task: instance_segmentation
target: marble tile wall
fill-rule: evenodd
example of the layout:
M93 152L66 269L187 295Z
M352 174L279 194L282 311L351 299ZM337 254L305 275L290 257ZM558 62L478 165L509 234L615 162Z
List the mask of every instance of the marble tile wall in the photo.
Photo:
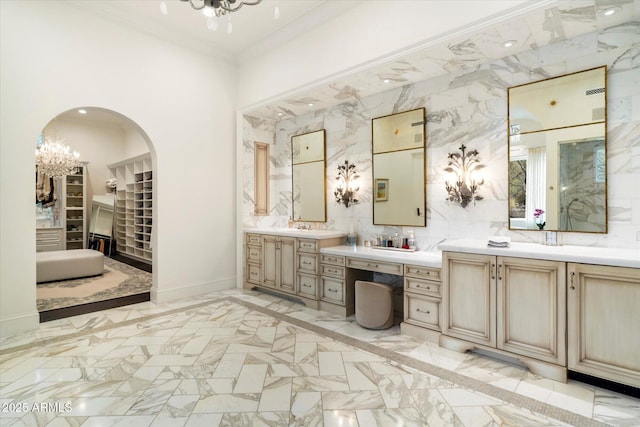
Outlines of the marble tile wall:
M243 195L242 222L244 227L285 226L291 210L290 136L324 128L327 136L327 222L315 227L346 230L353 225L363 238L370 239L375 233L401 231L372 225L371 162L371 118L425 106L427 113L427 227L415 229L419 248L426 251L445 239L470 238L484 239L491 235L510 235L514 241L540 241L539 231L508 231L507 166L507 87L604 65L608 68L608 234L560 233L561 244L640 248L640 196L636 184L640 179L640 38L637 25L629 25L614 31L595 32L480 65L472 61L474 51L455 51L461 62L468 57L472 65L449 74L338 105L332 108L311 113L275 123L268 120L245 116L243 126ZM486 164L485 182L480 191L485 199L465 208L445 202L445 168L448 154L463 144L479 151L481 161ZM271 215L261 217L253 216L253 141L271 143ZM333 192L337 166L345 160L356 163L360 177L360 203L348 209L334 201Z

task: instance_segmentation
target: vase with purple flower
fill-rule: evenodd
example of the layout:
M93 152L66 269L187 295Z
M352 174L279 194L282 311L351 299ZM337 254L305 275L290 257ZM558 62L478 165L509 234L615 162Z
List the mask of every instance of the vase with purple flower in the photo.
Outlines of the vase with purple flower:
M539 230L543 230L545 225L546 225L546 221L544 221L543 215L545 211L541 209L537 208L534 211L534 215L533 213L535 223Z

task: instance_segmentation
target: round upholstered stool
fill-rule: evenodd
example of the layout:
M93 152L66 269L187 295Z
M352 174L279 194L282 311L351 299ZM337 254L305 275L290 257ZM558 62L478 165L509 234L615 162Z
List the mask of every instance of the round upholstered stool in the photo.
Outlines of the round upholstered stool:
M385 329L390 328L393 324L394 317L392 291L392 287L390 286L378 283L365 281L355 281L355 314L356 322L365 328L372 329Z

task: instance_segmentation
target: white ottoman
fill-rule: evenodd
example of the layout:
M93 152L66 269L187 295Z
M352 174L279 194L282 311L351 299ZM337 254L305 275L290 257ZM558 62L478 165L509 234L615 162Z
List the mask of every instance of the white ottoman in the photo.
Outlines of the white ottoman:
M40 252L36 253L36 279L37 283L62 280L99 275L104 272L104 254L98 251L89 249L77 249L75 250Z

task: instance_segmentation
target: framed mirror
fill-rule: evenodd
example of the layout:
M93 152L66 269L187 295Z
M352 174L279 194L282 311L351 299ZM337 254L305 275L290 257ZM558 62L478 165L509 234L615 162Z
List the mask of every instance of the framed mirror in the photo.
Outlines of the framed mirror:
M509 88L508 92L509 124L509 229L607 233L606 128L606 66L597 68Z
M400 113L372 119L373 194L373 225L417 226L426 227L425 154L425 108L421 108Z
M292 153L292 215L294 220L310 222L326 222L326 203L325 148L326 138L325 129L291 137Z

